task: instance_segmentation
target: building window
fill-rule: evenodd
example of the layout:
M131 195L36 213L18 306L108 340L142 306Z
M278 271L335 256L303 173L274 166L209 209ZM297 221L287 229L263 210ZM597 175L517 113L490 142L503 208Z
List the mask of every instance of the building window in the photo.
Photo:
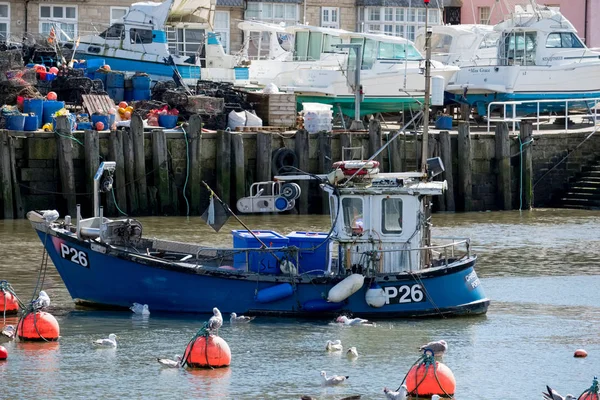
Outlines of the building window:
M339 8L335 7L321 7L321 25L322 27L339 29Z
M229 54L230 46L230 11L216 11L214 21L214 32L218 37L223 48L226 54Z
M404 37L410 40L415 40L415 33L419 27L425 27L426 11L423 7L364 7L359 10L359 18L367 18L359 20L359 25L364 26L367 32L382 32L388 35L392 35ZM429 23L435 25L440 24L441 20L441 10L433 8L428 11L428 18Z
M175 55L184 56L193 56L201 53L204 41L204 37L205 31L202 29L182 28L178 28L167 26L167 39L170 53Z
M284 22L287 24L295 24L298 20L298 4L278 3L256 2L248 2L244 15L244 19L249 20L258 20L268 22Z
M55 35L64 41L74 40L77 32L77 6L47 5L40 5L39 29L41 34L46 35L50 35L52 28L54 28Z
M490 7L478 7L479 17L479 24L483 24L488 25L490 22L490 16L491 10L490 12Z
M111 25L117 23L122 22L122 18L126 15L129 9L126 7L110 7L110 23Z
M7 41L10 33L10 4L6 3L0 3L0 42Z

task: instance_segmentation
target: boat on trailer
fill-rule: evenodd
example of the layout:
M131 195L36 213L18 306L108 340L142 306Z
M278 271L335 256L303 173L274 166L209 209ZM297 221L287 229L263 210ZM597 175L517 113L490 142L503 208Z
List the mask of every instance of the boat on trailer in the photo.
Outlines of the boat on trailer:
M52 213L31 210L27 216L75 302L91 306L128 307L135 302L146 304L154 311L210 313L216 305L223 313L235 312L254 315L274 315L325 318L345 313L368 318L432 317L485 314L489 304L475 270L477 258L471 251L469 239L442 238L436 243L431 243L429 213L432 196L443 194L445 182L431 180L428 173L380 173L375 161L348 160L335 163L331 173L317 177L330 201L332 227L328 233L293 232L286 235L264 230L237 230L232 232L233 244L230 248L218 248L161 239L144 237L142 223L130 218L114 220L103 217L99 191L108 189L116 166L114 162L102 162L94 181L95 217L82 219L78 208L74 220L69 216L59 219ZM287 182L308 176L279 176Z

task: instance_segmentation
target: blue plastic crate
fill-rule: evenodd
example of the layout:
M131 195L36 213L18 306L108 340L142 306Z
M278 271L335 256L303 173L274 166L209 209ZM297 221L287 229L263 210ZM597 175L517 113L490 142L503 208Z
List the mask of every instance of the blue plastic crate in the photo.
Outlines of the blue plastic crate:
M247 252L241 252L234 254L234 268L239 269L245 269L248 264L248 270L251 271L269 274L280 274L279 264L277 258L281 259L285 257L285 252L277 251L278 252L260 251L251 251ZM263 230L252 231L252 233L270 248L279 248L288 246L289 239L285 236L279 234L273 231ZM232 230L233 240L233 245L235 249L245 249L260 248L261 244L253 235L246 230Z
M328 254L331 241L328 237L328 233L318 232L313 232L295 231L286 235L289 239L289 246L295 246L299 248L298 261L298 273L322 274L328 270L329 261Z

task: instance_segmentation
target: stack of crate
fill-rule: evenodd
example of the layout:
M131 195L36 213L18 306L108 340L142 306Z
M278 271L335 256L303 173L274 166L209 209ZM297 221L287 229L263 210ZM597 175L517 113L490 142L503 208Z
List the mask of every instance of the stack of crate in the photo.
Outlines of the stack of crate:
M269 126L287 128L295 128L297 115L296 110L296 96L292 93L276 93L272 94L254 93L248 94L248 101L253 103L256 113L263 121L264 125Z

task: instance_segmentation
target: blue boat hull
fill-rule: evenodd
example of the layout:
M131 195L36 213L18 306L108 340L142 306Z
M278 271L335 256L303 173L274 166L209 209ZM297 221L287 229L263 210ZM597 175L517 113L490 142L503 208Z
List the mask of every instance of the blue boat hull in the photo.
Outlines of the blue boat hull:
M86 242L59 233L55 235L37 231L73 299L78 303L95 306L127 307L136 302L146 304L154 311L210 313L215 306L225 313L234 312L258 315L267 314L312 317L327 317L346 312L359 316L372 318L429 317L486 313L489 301L485 296L474 269L476 258L471 257L446 267L410 274L378 276L377 282L388 294L387 304L379 308L370 307L364 300L368 284L337 306L315 307L327 294L330 289L344 278L312 275L294 276L257 274L218 268L198 268L193 265L186 266L137 253L130 253L99 244ZM290 282L295 289L291 295L271 302L261 303L256 300L257 291ZM423 297L411 295L411 288L416 285L423 289Z

